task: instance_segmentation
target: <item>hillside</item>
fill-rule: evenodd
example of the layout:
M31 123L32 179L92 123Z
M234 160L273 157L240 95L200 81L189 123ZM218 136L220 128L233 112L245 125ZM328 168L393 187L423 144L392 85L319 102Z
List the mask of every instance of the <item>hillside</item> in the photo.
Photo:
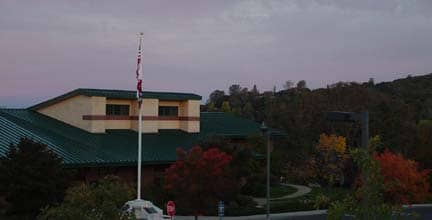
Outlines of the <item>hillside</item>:
M370 111L370 132L371 136L379 135L386 146L409 157L413 157L419 144L420 134L418 125L421 120L432 119L432 74L412 77L376 84L372 82L359 83L355 82L339 82L320 89L311 90L307 88L304 82L299 82L297 86L284 90L273 92L259 92L256 87L249 89L234 85L230 86L228 94L221 90L215 90L210 96L208 103L203 107L203 111L229 111L235 114L258 121L264 121L269 125L286 131L287 135L283 142L284 147L294 152L295 157L310 152L321 133L332 133L347 136L348 144L352 147L359 146L359 126L355 124L326 121L325 117L326 111Z
M425 119L432 119L432 73L426 75L420 76L409 77L395 80L391 82L380 83L376 85L377 89L392 96L396 98L402 99L405 103L409 104L415 107L418 115L417 118L418 120Z

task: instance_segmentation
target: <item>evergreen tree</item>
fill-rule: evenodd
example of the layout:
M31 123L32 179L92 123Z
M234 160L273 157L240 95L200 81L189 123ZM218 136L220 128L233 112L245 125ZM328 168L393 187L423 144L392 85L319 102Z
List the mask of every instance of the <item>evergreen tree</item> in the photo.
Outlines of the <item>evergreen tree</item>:
M259 94L259 90L258 90L256 85L254 85L252 90L251 91L251 95L254 96L258 96Z
M0 197L4 197L8 204L7 211L7 215L18 215L23 219L29 218L32 219L39 213L40 209L47 205L59 202L63 197L67 184L67 174L63 168L62 159L60 158L43 144L35 142L30 139L24 138L16 145L11 145L5 157L0 157Z

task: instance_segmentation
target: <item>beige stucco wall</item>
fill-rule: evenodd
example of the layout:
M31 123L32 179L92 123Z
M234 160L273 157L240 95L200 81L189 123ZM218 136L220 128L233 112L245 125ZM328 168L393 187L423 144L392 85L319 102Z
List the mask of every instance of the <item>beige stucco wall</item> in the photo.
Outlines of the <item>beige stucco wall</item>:
M84 120L82 119L83 115L87 115L98 114L102 113L105 114L105 97L89 97L80 95L68 99L63 101L37 110L38 112L56 119L85 130L90 132L99 133L105 133L105 125L104 121L98 121Z
M90 102L92 106L90 115L105 115L106 111L106 98L104 97L98 97L92 96L94 97L90 97ZM106 128L106 121L100 120L94 120L90 121L90 132L97 133L104 133ZM82 121L82 117L81 115L81 119Z
M159 106L175 106L179 107L181 103L180 101L159 101Z
M180 121L178 120L159 120L158 127L158 129L180 129Z
M196 100L189 100L185 102L187 102L187 106L188 116L193 117L200 117L200 101Z
M138 116L138 104L136 100L108 99L104 97L90 97L79 95L38 110L41 113L57 119L69 124L93 133L104 133L106 129L130 129L138 131L138 120L83 120L83 115L96 116L104 116L106 113L106 104L124 104L130 106L130 116ZM179 106L179 117L200 117L200 101L196 100L180 101L160 101L157 99L143 99L142 114L145 118L146 116L158 118L159 106ZM195 133L200 131L200 121L162 120L147 119L142 121L143 129L143 133L156 133L161 129L180 129L187 132Z
M194 117L200 117L200 101L196 100L189 100L182 102L182 106L181 104L182 110L179 116ZM180 124L180 129L187 132L192 133L196 133L200 132L200 122L198 121L181 121Z
M151 116L156 117L158 116L158 112L159 100L157 99L143 99L142 108L142 115L145 116ZM141 132L146 133L157 133L159 128L159 124L157 120L143 120L142 125L143 131ZM133 101L133 103L131 106L131 112L130 110L131 115L138 116L138 105L137 101ZM138 121L136 120L131 120L131 129L137 131L138 131Z

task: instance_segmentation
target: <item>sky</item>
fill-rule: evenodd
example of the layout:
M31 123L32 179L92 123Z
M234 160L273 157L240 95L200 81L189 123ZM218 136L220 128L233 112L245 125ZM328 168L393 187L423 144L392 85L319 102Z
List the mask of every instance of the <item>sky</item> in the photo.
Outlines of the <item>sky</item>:
M374 77L375 82L388 81L412 75L432 73L432 0L426 0L276 0L222 0L172 1L156 0L152 1L84 0L48 0L34 1L0 0L0 107L26 107L77 88L135 89L135 72L138 41L137 32L144 32L143 68L144 72L144 90L190 92L202 95L204 101L214 89L228 89L229 85L236 84L250 88L256 83L259 90L281 89L285 81L290 80L294 82L305 79L309 88L318 88L340 81L366 81Z

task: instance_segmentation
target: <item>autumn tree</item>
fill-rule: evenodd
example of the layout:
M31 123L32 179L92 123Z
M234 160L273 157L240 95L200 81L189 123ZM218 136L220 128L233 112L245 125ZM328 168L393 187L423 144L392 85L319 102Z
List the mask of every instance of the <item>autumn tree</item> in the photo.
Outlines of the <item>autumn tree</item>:
M386 149L383 153L374 155L374 157L379 163L381 172L384 177L385 191L385 197L390 202L398 204L404 204L421 203L425 201L429 195L429 189L428 176L431 170L419 170L417 161L406 159L400 154L393 153Z
M178 160L167 169L165 175L165 188L168 192L173 194L177 203L180 204L178 208L194 215L196 219L198 215L209 214L216 206L218 201L221 200L228 202L234 198L238 191L237 184L230 169L230 164L232 157L216 148L211 148L205 151L198 145L187 152L180 148L177 149Z
M321 184L326 185L331 185L338 184L343 185L345 181L345 175L344 171L345 165L349 158L349 157L346 151L346 139L341 136L321 134L320 136L319 143L316 145L315 152L312 157L308 160L305 167L311 171L309 173L313 175L312 178L313 179Z

